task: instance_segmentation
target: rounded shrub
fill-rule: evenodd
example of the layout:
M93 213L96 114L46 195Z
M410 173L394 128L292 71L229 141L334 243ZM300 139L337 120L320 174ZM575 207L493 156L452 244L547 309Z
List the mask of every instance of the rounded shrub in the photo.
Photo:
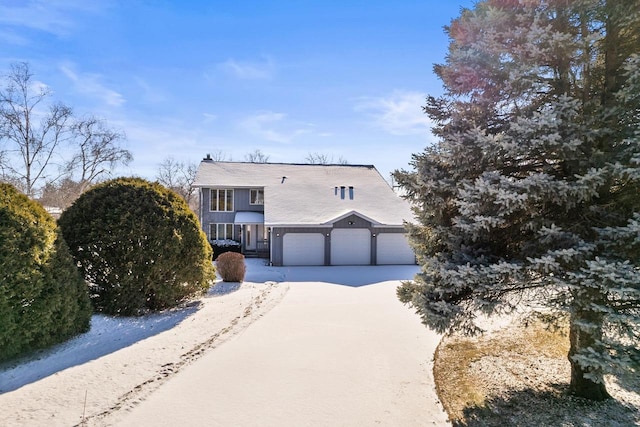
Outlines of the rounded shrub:
M245 258L242 254L234 252L226 252L217 257L216 266L217 264L217 269L224 282L241 282L244 280L246 269Z
M59 224L72 253L90 287L92 301L97 311L119 315L140 315L146 312L172 307L187 298L206 291L215 278L211 249L195 215L180 196L157 183L153 183L137 178L120 178L97 185L77 199L61 216Z
M34 350L47 347L60 342L89 329L92 310L86 284L79 273L55 222L42 206L26 197L9 184L0 183L0 361L4 361Z

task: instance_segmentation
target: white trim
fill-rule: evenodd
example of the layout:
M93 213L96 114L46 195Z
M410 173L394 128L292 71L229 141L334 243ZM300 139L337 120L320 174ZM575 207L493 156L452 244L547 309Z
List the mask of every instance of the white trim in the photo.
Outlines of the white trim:
M377 265L416 265L416 256L411 247L406 233L395 233L379 232L376 237L377 253Z
M264 188L251 188L249 191L249 204L252 206L264 206ZM253 191L260 192L262 192L262 198L260 203L253 203L252 200L252 193Z
M235 212L235 195L234 188L226 188L214 187L209 189L209 212L221 212L226 213L231 212ZM218 197L219 191L225 191L225 201L226 199L226 192L232 191L231 199L232 209L230 210L221 210L217 209L215 210L211 209L212 207L212 202L214 199L212 195L213 191L216 191L216 198L215 196L216 204L217 208Z
M373 225L381 225L379 222L372 219L354 210L350 211L326 222L325 224L333 224L352 215L355 215L369 222Z
M218 223L213 222L209 223L209 231L208 236L207 236L209 241L222 240L232 240L234 239L235 225L232 223L224 223L222 222ZM224 226L224 233L225 235L222 239L218 234L218 226ZM216 239L212 239L211 227L213 226L217 227L216 228ZM231 236L227 236L227 226L231 226Z
M328 229L330 230L334 228L330 225L324 224L290 224L282 223L284 224L272 223L267 223L263 224L267 227L276 228L317 228Z
M372 234L368 228L337 228L332 230L331 235L331 254L330 265L371 265L371 256Z
M282 238L282 262L283 266L313 265L318 266L325 264L325 237L323 233L309 232L303 233L286 233Z
M249 224L255 224L264 225L264 214L260 212L242 211L237 211L234 217L234 223L238 225Z

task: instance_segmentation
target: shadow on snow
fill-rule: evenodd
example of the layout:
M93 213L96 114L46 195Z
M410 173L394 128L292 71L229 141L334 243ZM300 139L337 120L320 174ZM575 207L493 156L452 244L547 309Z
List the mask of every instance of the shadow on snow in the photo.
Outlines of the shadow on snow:
M548 426L570 426L579 425L619 427L637 425L640 421L640 413L638 409L613 399L602 402L593 402L569 395L567 384L550 384L551 390L541 391L530 389L514 390L502 397L494 397L487 400L483 406L466 407L463 411L465 419L452 422L454 427L458 427L521 426L543 425Z
M98 314L92 316L90 331L50 348L0 366L0 394L12 391L69 368L80 365L110 354L148 338L173 328L197 311L200 305L200 301L193 301L184 307L139 317L114 317ZM392 280L396 281L412 279L419 270L419 266L344 266L300 267L273 267L265 265L263 260L248 259L245 281L254 283L277 282L323 282L328 284L355 287L359 287ZM208 292L205 297L220 297L239 290L242 283L218 281Z

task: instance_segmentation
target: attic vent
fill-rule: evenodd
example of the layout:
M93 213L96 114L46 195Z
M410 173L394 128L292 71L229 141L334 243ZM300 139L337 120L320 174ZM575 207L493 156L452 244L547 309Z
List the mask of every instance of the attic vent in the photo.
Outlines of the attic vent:
M349 199L352 200L354 199L354 188L353 186L349 186Z

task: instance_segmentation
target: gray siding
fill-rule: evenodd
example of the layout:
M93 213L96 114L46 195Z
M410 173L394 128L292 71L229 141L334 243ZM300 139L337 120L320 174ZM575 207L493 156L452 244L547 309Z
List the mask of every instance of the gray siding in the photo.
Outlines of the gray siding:
M322 233L325 237L325 265L330 265L331 255L331 229L336 228L365 228L371 232L371 264L377 264L377 235L384 233L405 233L404 228L392 227L374 227L370 222L357 215L353 214L327 227L275 227L270 230L270 260L274 266L283 266L283 236L288 233ZM209 238L209 225L215 223L234 223L236 211L264 212L264 205L250 205L250 188L234 189L234 212L210 212L210 188L201 188L202 201L201 206L201 219L202 227ZM241 226L234 226L235 238L240 239Z
M371 229L372 224L368 221L356 215L351 215L343 219L334 223L333 226L335 228L367 228Z
M264 205L250 205L250 189L243 188L241 189L234 189L234 209L237 211L241 211L264 212Z
M363 219L356 215L352 215L333 224L333 227L324 227L320 228L316 227L276 227L272 228L270 236L271 242L271 261L274 266L283 266L283 238L286 233L323 233L325 237L325 265L331 265L331 230L334 228L367 228L371 233L371 265L377 265L377 235L383 233L405 233L404 228L390 227L383 227L373 228L370 222ZM352 224L348 224L351 220Z
M234 211L230 212L212 212L210 209L211 195L210 188L202 188L201 193L202 201L200 209L201 217L201 226L209 239L209 225L216 223L234 223L236 211L243 211L264 212L264 205L250 205L250 189L240 188L242 189L234 189ZM240 227L236 226L234 229L236 239L240 240Z

